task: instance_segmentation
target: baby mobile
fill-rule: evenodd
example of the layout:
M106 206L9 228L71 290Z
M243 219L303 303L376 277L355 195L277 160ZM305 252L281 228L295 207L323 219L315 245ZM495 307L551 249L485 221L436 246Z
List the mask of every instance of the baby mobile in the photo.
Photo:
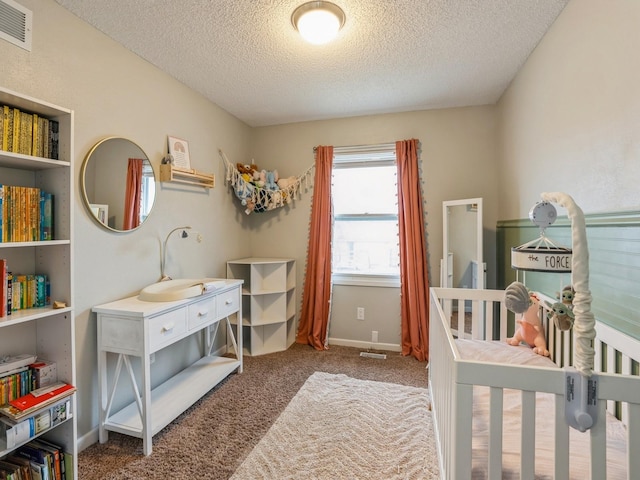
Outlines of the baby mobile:
M225 165L226 177L226 183L233 188L235 194L244 208L244 212L248 215L253 212L260 213L276 209L287 205L299 195L303 187L307 191L314 164L307 168L305 172L298 176L280 177L277 170L268 171L260 168L255 164L244 164L240 163L232 164L228 159L223 151L218 151Z
M557 212L553 204L547 201L542 201L535 204L529 212L529 218L540 230L540 237L517 247L512 248L511 257L512 268L520 272L532 271L558 273L571 273L572 257L572 249L567 247L556 245L546 234L546 228L550 226L556 221ZM562 287L557 296L559 301L551 304L552 318L558 330L565 331L571 328L574 320L573 307L574 289L570 284ZM530 315L524 315L525 319L534 319L533 312L537 312L538 299L536 294L531 292L529 302L525 302L524 293L528 291L521 282L515 282L507 288L507 297L514 313L524 313L530 309ZM540 334L534 336L531 332L526 338L536 338L538 345L545 340L540 340ZM521 324L520 336L529 330L531 326ZM539 346L520 338L531 345L537 353ZM541 348L543 355L548 356L546 346ZM528 303L528 307L524 309L524 304L516 305L518 301ZM516 338L512 344L517 345Z
M582 432L591 428L598 416L598 397L597 393L598 375L593 372L594 360L595 317L591 311L591 294L589 288L589 258L584 213L569 195L561 192L541 193L542 201L535 204L529 214L530 220L540 228L540 238L512 249L511 259L512 267L519 271L533 271L571 273L571 282L558 293L558 301L550 305L553 322L558 330L568 330L573 328L573 366L565 366L565 419L568 425ZM508 309L521 316L514 338L508 340L510 344L517 345L522 341L530 345L537 354L549 356L541 320L539 316L539 296L534 292L530 292L522 283L515 281L505 289L505 304ZM554 244L545 234L546 228L555 222L557 214L552 202L564 207L571 222L572 249Z

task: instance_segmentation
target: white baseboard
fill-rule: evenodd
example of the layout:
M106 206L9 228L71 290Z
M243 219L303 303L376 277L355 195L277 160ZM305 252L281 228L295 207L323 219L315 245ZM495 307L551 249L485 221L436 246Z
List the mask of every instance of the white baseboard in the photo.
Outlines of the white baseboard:
M376 343L361 341L329 337L329 345L334 345L352 347L363 349L368 349L401 352L401 347L397 344L380 343Z
M99 439L99 431L98 427L96 427L83 436L79 437L77 442L78 452L82 452L83 450L96 443L98 443Z

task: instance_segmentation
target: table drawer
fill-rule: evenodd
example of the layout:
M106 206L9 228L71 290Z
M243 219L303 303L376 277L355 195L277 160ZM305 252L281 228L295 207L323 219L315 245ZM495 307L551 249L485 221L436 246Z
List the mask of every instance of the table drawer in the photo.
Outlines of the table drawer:
M192 304L188 308L188 327L190 331L214 322L216 319L216 302L214 297L204 299Z
M239 310L239 289L237 288L220 294L216 297L217 305L217 314L218 318L223 318Z
M149 320L149 344L152 352L156 351L163 346L167 345L175 341L184 335L187 330L186 313L186 309L182 308L159 316Z

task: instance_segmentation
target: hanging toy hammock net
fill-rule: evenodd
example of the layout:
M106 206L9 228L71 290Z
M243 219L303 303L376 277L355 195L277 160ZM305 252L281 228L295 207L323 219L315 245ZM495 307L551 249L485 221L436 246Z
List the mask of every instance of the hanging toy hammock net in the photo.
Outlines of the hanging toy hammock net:
M224 163L226 174L225 180L227 185L232 187L235 194L244 208L247 215L253 212L260 213L276 209L287 205L299 195L303 187L307 191L314 166L312 164L302 175L283 178L279 178L277 171L257 170L256 166L238 164L234 165L228 159L223 151L218 151Z

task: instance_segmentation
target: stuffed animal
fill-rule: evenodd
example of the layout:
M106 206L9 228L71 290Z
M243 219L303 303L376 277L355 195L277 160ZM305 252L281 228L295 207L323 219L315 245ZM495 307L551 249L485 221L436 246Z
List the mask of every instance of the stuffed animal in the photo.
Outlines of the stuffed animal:
M266 174L265 188L268 190L275 190L279 189L278 185L276 183L277 171L267 171Z
M284 190L294 185L297 181L297 177L293 176L285 178L281 178L277 181L277 185L278 185L280 189Z
M254 172L253 177L253 182L257 188L262 188L265 186L266 182L266 170L262 169L264 170Z
M568 306L572 309L573 307L573 301L575 296L575 292L572 286L570 285L563 287L562 292L561 292L555 296L562 301L562 303Z
M255 164L247 164L237 163L236 166L238 171L242 174L248 174L252 176L254 172L258 170L258 166Z
M551 306L553 311L549 313L550 318L554 321L556 328L562 331L569 330L573 325L574 318L574 314L570 306L562 302L556 302Z
M252 212L255 206L255 202L253 200L253 196L255 188L251 183L246 182L239 178L235 186L234 190L237 196L240 200L242 205L246 207L245 211L246 215Z
M278 191L273 191L270 196L269 201L268 209L270 210L274 209L283 205L283 198L281 193L278 189Z
M514 282L509 285L505 291L505 306L511 311L517 314L522 314L521 318L517 320L519 326L516 330L513 337L507 339L507 343L515 346L519 345L523 342L532 347L534 353L544 356L549 356L550 354L547 348L545 336L540 315L539 299L534 293L529 291L521 282Z

